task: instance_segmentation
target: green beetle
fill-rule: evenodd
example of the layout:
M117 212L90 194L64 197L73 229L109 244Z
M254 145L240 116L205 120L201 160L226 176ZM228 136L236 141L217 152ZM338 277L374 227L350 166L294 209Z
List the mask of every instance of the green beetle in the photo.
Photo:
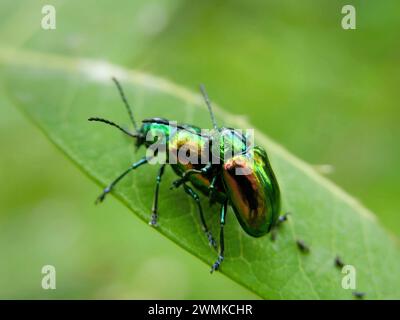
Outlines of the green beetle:
M224 228L228 204L232 207L239 222L246 233L254 237L259 237L265 235L279 222L280 202L280 193L279 186L265 151L261 146L248 145L248 138L239 131L231 128L218 128L212 111L211 104L203 86L200 88L211 116L213 128L210 132L204 133L199 127L185 124L179 124L172 126L168 120L161 118L144 119L140 128L138 128L124 93L117 80L113 78L134 126L135 132L130 132L113 122L102 118L90 118L89 121L99 121L115 127L135 139L136 147L144 146L149 149L155 145L162 146L166 161L161 164L156 179L155 191L150 224L156 227L158 215L158 202L159 186L167 163L180 178L173 183L172 188L183 187L184 191L196 202L202 226L210 244L216 248L216 243L211 234L205 220L198 192L208 197L211 203L217 203L221 204L220 215L220 245L218 258L211 268L211 272L218 270L224 258ZM102 202L105 197L122 178L130 172L144 164L151 162L157 155L157 151L151 156L147 155L133 164L104 189L96 202ZM189 161L185 161L179 156L182 150L185 152L190 151L191 157ZM217 156L211 151L217 149Z

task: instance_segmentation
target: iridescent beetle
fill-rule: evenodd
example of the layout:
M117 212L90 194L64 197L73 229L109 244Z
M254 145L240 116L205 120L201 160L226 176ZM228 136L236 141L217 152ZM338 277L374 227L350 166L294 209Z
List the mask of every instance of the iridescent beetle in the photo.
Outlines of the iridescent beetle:
M147 148L155 143L156 139L145 139L150 135L158 138L160 131L165 138L162 142L168 151L174 150L178 151L182 146L190 144L191 151L196 150L198 157L211 150L213 145L219 147L221 163L215 164L211 161L205 164L191 163L181 163L178 158L175 164L169 163L173 170L180 178L174 182L172 188L183 186L185 192L196 202L202 226L210 244L216 249L216 243L211 234L205 220L199 196L196 190L210 198L211 203L217 202L221 205L220 214L220 245L218 258L212 266L211 271L218 270L224 258L224 227L228 204L232 207L240 224L247 234L254 237L259 237L266 234L281 221L285 221L286 215L279 218L280 206L280 190L266 153L262 146L248 146L244 135L234 129L228 128L218 128L212 111L211 104L202 84L200 88L211 117L213 128L210 134L203 134L199 127L185 124L177 125L174 129L175 134L171 135L171 129L169 120L158 118L146 119L142 121L142 126L138 129L129 105L122 89L117 80L113 78L135 129L134 134L111 121L97 117L88 119L91 121L99 121L115 127L136 140L135 146L139 147L143 145ZM98 198L96 203L103 201L105 197L122 178L133 170L149 162L149 157L144 157L132 165L107 186ZM157 225L159 188L166 164L161 164L156 179L155 193L150 224L154 226ZM242 151L225 160L224 152L227 147L226 139L218 139L229 135L228 146ZM246 169L246 174L236 175L237 169ZM178 152L168 152L168 154L178 154Z

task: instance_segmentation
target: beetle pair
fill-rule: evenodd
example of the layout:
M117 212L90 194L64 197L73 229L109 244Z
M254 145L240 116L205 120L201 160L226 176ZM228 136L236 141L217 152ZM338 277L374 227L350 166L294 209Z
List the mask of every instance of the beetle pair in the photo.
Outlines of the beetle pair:
M228 204L232 207L239 222L247 234L254 237L259 237L268 233L279 222L280 202L280 192L278 184L265 150L259 146L248 146L247 137L235 129L222 127L218 129L207 92L201 84L200 89L210 114L214 130L205 135L198 126L183 124L173 128L174 134L171 134L171 126L167 119L159 118L144 119L140 128L138 128L122 88L117 80L113 78L123 101L135 130L133 133L126 130L112 121L95 117L88 120L102 122L115 127L135 139L136 147L144 146L148 149L157 139L145 139L149 136L159 137L161 132L165 139L158 142L163 144L168 154L178 154L181 147L190 145L190 149L196 153L198 158L218 148L219 163L210 162L201 164L197 162L182 162L179 158L174 162L170 161L170 165L179 178L173 184L172 188L183 187L184 191L196 202L202 226L210 244L216 248L216 243L211 234L205 220L198 192L210 198L210 202L216 202L220 204L220 219L219 256L212 266L211 272L218 270L224 258L224 228ZM96 201L101 203L120 180L130 172L149 162L149 157L144 157L133 164L106 187ZM166 164L160 166L156 179L154 199L150 224L157 225L159 188ZM241 150L228 158L224 157L227 149ZM238 170L242 170L246 174L237 174ZM286 220L284 215L281 220Z

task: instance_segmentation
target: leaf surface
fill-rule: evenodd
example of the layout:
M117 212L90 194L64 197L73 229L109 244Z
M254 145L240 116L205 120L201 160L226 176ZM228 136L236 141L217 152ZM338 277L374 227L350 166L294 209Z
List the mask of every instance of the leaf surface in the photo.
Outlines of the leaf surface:
M373 214L328 180L316 173L314 169L256 130L255 134L256 142L266 148L281 188L283 212L292 212L289 220L280 228L276 242L269 237L253 238L243 233L231 209L228 213L225 235L226 258L220 271L265 299L352 299L351 290L342 289L342 279L345 275L333 263L338 254L345 263L355 266L357 291L366 292L366 298L400 298L400 281L397 273L400 268L399 248L396 242L380 225ZM144 149L135 153L132 140L111 127L86 121L91 116L103 117L129 127L129 119L110 76L119 77L138 120L150 117L162 117L209 128L210 122L208 113L199 95L161 78L98 61L81 59L6 48L0 48L0 72L4 89L9 99L40 127L49 139L54 143L86 173L100 185L105 186L144 154ZM195 205L182 190L169 190L172 181L176 178L171 170L167 170L161 186L159 210L160 214L158 231L186 250L211 266L218 254L210 248L202 231ZM142 221L149 222L157 168L148 164L128 176L116 187L114 195L131 209ZM218 124L249 130L252 126L244 118L233 115L218 106L214 106ZM219 234L219 206L208 207L207 199L202 199L206 218L215 237ZM299 251L296 244L297 239L303 240L312 250L307 254ZM110 195L105 201L114 201ZM213 89L208 88L211 99Z

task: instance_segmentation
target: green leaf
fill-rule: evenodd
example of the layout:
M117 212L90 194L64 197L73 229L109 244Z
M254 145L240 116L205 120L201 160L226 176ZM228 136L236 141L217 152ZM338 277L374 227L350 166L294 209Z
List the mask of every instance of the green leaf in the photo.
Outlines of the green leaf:
M272 242L270 237L253 238L245 234L238 224L232 211L228 212L226 228L226 258L220 271L226 275L264 298L303 299L352 299L352 291L341 288L344 275L334 264L334 259L338 254L345 263L356 267L356 291L365 292L368 299L400 298L400 279L397 275L400 265L399 249L396 242L377 222L375 216L335 185L315 172L314 169L256 130L256 141L267 149L282 192L283 212L292 212L289 220L280 227L277 240ZM168 81L154 76L93 60L77 59L28 51L0 48L0 61L3 89L9 99L40 127L49 139L53 142L87 174L103 187L143 154L144 150L135 153L132 140L111 127L86 121L91 116L103 117L121 124L129 125L129 120L117 91L110 79L112 75L120 79L137 119L159 116L182 122L193 123L205 128L211 127L209 116L200 96ZM209 265L215 261L217 253L210 248L201 229L195 205L181 190L169 191L170 183L177 177L168 169L161 186L159 227L155 229ZM150 218L157 167L149 165L142 167L128 176L116 187L114 195L125 204L140 218L147 223ZM248 129L253 126L244 119L214 106L219 125ZM206 217L215 236L218 236L218 206L208 208L207 199L203 199ZM299 251L296 244L296 239L302 239L312 250L307 254ZM211 97L215 88L207 88ZM208 272L210 267L204 266L204 272ZM144 251L146 239L142 239ZM105 201L113 201L111 196Z

